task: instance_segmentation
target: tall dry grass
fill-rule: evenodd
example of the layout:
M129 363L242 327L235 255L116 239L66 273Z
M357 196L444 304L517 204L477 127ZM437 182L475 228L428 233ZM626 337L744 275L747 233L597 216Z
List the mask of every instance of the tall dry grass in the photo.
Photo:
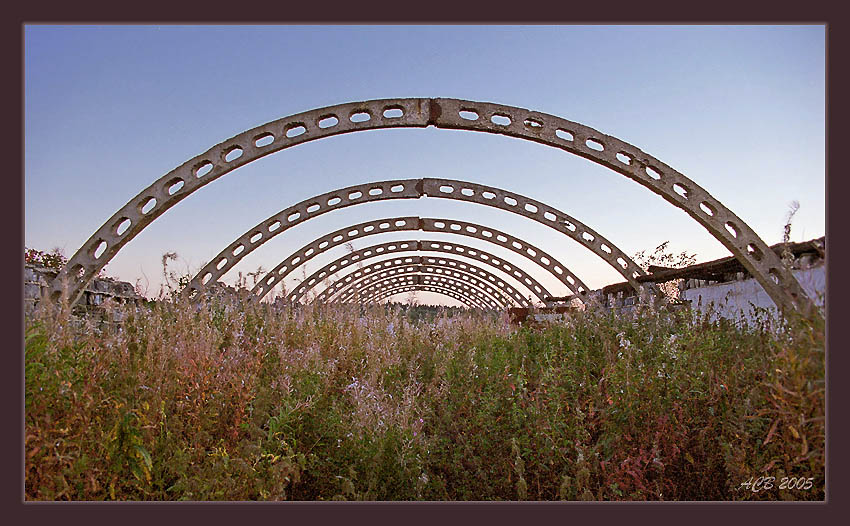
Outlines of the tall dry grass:
M277 309L268 305L242 306L222 300L202 307L163 301L123 313L123 324L75 321L67 306L43 304L26 322L26 498L41 500L310 500L329 499L394 500L585 499L685 500L824 499L824 329L799 323L779 327L765 318L763 327L749 329L684 313L659 312L631 317L580 313L566 323L533 330L512 328L500 317L462 314L415 322L400 310L344 308ZM781 477L812 477L811 489L779 490ZM759 477L775 477L774 488L757 490L741 484Z

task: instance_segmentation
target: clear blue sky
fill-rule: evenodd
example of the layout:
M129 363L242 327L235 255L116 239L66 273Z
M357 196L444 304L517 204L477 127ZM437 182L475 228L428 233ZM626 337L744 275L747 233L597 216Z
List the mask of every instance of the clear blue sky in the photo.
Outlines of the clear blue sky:
M69 256L117 209L164 173L232 135L283 116L341 102L390 97L454 97L520 106L577 121L636 145L695 180L747 222L769 244L779 242L789 201L800 201L791 239L811 239L825 234L825 27L819 26L165 26L28 26L25 30L25 245L45 250L58 246ZM158 289L161 254L177 251L182 269L196 270L251 226L296 201L344 186L375 180L435 176L474 181L513 190L556 206L593 227L631 255L669 239L672 250L695 253L701 261L729 255L725 248L689 217L644 188L605 168L555 149L507 137L430 128L374 131L329 138L282 151L239 169L200 190L163 215L125 247L107 267L107 274ZM426 199L357 206L320 216L273 239L224 276L231 283L238 272L273 267L287 254L323 233L361 221L394 215L444 216L486 223L542 245L594 288L620 280L619 275L575 243L526 218L476 205ZM357 243L356 248L393 238L374 236ZM308 274L331 259L325 258L306 268Z

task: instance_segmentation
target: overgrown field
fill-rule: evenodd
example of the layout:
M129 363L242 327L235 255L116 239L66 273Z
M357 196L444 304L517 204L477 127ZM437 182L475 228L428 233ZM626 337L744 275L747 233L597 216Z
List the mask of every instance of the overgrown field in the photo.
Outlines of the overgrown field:
M415 321L399 310L318 309L278 310L266 305L242 308L221 304L198 308L164 301L126 314L123 325L75 323L65 308L47 307L26 320L25 493L28 500L417 500L824 500L824 327L795 326L741 330L731 323L693 319L689 313L647 313L637 317L578 314L565 324L520 330L496 316L462 314Z

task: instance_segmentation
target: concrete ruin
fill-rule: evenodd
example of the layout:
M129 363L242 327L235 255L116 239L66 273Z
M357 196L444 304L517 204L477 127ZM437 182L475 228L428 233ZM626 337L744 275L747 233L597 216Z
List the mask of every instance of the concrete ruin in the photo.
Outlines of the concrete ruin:
M127 282L116 280L112 278L105 277L92 280L74 304L75 312L94 312L101 308L108 299L118 304L129 304L138 305L144 298L136 293L134 286ZM47 298L50 284L56 277L59 272L55 269L42 267L26 263L24 269L24 312L30 315L39 302Z
M289 301L298 301L314 288L339 272L354 265L361 265L369 259L385 255L393 255L411 251L422 251L422 250L467 256L514 277L542 301L553 295L534 278L521 269L510 265L490 252L459 243L437 240L414 240L395 241L369 246L349 253L327 264L306 278L286 296ZM508 294L522 306L528 306L529 301L515 290L509 290ZM448 259L429 257L429 261L456 267L459 263L453 263ZM507 283L497 277L492 283L502 288L507 288ZM278 278L279 274L273 272L274 278ZM272 289L266 288L265 293Z
M299 224L323 214L345 207L380 201L402 199L437 198L464 201L497 208L532 219L567 236L597 255L637 288L636 278L646 274L630 257L612 242L590 227L567 213L541 202L514 192L480 184L448 179L424 178L380 181L355 185L314 196L287 207L257 224L229 244L193 277L184 290L191 297L198 294L207 283L216 281L248 255L276 236ZM417 228L436 232L472 234L476 237L490 241L503 233L494 234L493 229L459 221L447 221L435 220L429 228L404 224L403 229ZM590 291L579 279L565 268L558 268L560 274L565 274L567 287L575 294L584 299ZM259 280L258 286L265 287L276 281L275 269ZM540 258L539 262L553 269L550 259ZM522 247L528 254L540 252L534 247ZM374 231L390 231L388 222L386 227ZM304 260L297 258L296 264L302 264Z
M74 302L83 294L101 270L121 248L164 212L207 184L239 167L275 152L307 142L346 133L385 128L421 128L454 129L497 134L544 144L584 158L610 169L638 183L688 214L729 250L745 270L754 278L783 313L796 312L808 318L821 318L822 314L792 272L749 226L693 180L635 146L582 124L555 116L522 108L485 102L444 98L393 98L347 103L315 109L274 120L231 137L168 172L138 194L117 211L78 250L50 284L50 295L57 298L65 291ZM196 294L204 283L214 282L259 241L264 241L273 230L264 224L230 247L189 285ZM623 266L624 278L637 289L635 279L647 277L623 254L611 253L615 247L567 218L567 227L580 237L575 239L589 248L602 250L601 258ZM463 183L456 189L442 181L426 179L400 190L411 197L438 196L447 188L451 198L480 202L479 195L496 194L478 185ZM503 192L496 195L499 206L528 211L527 217L546 223L542 218L548 213L555 224L562 224L556 211L526 198L522 201ZM309 213L329 208L333 200L340 202L342 196L335 196L327 201L303 203L304 209L289 209L274 229L306 218ZM368 195L389 195L397 190L380 188L373 194L370 187Z
M440 218L422 218L414 216L384 218L365 222L331 232L312 241L282 260L277 266L260 279L252 291L258 301L271 291L275 286L300 265L336 247L367 236L391 232L419 230L425 232L450 232L454 235L475 238L500 247L517 254L540 267L572 291L579 290L585 286L562 262L542 249L508 233L479 224ZM311 288L338 271L371 257L370 251L379 255L413 250L448 253L464 256L503 272L515 278L542 301L551 294L545 287L521 269L484 250L473 248L457 242L442 239L438 240L417 240L401 241L376 245L352 252L337 262L333 262L306 278L287 295L288 301L297 301Z
M658 284L671 281L678 281L679 297L670 305L687 307L705 313L710 311L721 318L754 320L754 307L776 314L778 308L775 302L735 257L726 257L677 269L650 267L651 274L637 279L647 290ZM825 237L797 243L780 243L770 247L772 252L786 260L793 275L819 308L824 308L826 291ZM619 282L593 292L601 296L605 308L610 310L627 311L647 304L646 297L642 298L627 282Z
M615 283L590 292L590 296L603 310L630 313L650 306L677 309L689 309L703 313L710 312L719 317L747 322L754 321L758 309L777 314L777 306L760 285L734 257L726 257L681 268L650 267L650 273L639 278L640 285L637 290L628 282ZM770 250L786 260L792 273L820 308L824 308L826 287L825 236L804 242L772 245ZM132 284L110 278L100 278L91 282L74 306L78 314L101 313L106 301L137 305L145 298L136 293ZM490 310L503 308L483 295L474 296L456 284L418 283L419 276L402 276L410 283L379 287L365 299L376 301L398 293L419 290L440 293L458 300L471 308ZM587 308L576 295L548 298L544 307L508 307L507 312L511 323L523 325L555 322ZM24 264L24 293L25 313L30 314L39 302L47 297L50 282L58 275L55 269ZM238 303L255 300L257 296L247 289L239 290L220 282L214 282L205 287L204 296L207 300L215 298ZM660 301L656 293L657 285L673 281L678 282L679 296L671 301ZM292 304L291 298L278 297L274 304L279 307ZM422 248L423 242L411 239L411 249ZM351 288L339 286L330 288L335 293ZM384 277L378 272L365 272L374 278ZM421 265L421 257L416 257L410 264ZM355 295L350 293L342 296L349 302ZM356 278L343 284L357 283ZM400 246L403 242L388 242Z

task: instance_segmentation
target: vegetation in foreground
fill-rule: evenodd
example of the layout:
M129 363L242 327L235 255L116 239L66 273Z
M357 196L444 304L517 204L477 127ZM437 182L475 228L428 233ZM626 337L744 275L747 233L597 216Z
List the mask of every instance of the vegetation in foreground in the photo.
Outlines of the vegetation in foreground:
M684 313L654 312L635 317L579 313L565 323L533 329L511 327L498 317L466 314L417 320L397 309L275 309L268 305L242 307L218 302L201 308L163 300L124 314L122 325L77 321L66 308L44 304L26 323L25 491L27 500L677 500L824 500L824 347L822 327L778 327L766 318L760 328L744 329Z

